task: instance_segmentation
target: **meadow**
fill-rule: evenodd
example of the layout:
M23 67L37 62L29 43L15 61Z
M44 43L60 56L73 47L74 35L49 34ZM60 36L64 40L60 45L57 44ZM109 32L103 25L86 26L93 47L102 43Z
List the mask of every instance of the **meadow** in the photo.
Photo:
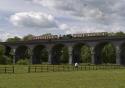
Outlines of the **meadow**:
M14 74L0 74L0 88L125 88L125 69L119 69L101 70L97 70L79 71L61 72L48 72L32 73L28 73L27 70L27 66L16 66Z

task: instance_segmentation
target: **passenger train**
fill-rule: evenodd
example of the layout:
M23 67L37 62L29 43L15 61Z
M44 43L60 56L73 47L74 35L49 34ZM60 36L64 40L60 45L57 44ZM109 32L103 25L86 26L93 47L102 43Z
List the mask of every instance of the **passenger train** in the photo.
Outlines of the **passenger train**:
M91 37L95 37L108 36L113 36L114 34L113 33L103 32L96 32L94 33L84 33L74 34L60 35L58 35L46 34L39 36L37 36L33 37L33 40L43 40L56 39L65 39L78 38Z

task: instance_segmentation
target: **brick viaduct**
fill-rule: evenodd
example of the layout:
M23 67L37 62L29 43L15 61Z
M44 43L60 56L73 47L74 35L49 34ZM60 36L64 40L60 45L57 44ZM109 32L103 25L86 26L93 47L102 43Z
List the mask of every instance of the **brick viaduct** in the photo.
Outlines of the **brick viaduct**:
M99 56L100 56L99 53L100 48L104 46L105 44L110 43L115 47L116 57L116 64L120 65L124 65L125 63L125 57L123 51L124 51L123 46L125 46L125 37L123 36L120 37L112 36L109 37L103 36L99 37L89 37L81 38L71 39L73 38L69 39L58 39L40 40L26 41L22 41L14 43L5 42L1 42L0 44L5 46L6 50L5 52L7 53L11 51L7 49L11 49L12 50L14 54L12 55L14 55L13 62L14 64L17 61L18 55L16 55L16 51L19 47L23 46L27 47L30 51L30 63L33 64L38 64L35 62L38 62L34 59L33 55L34 51L33 53L34 48L41 45L42 47L43 45L46 50L47 50L48 54L48 63L51 64L52 64L53 60L52 58L53 54L52 51L53 47L60 45L66 46L68 50L69 60L68 58L68 63L70 64L74 63L73 60L73 52L72 54L73 48L74 46L79 44L84 45L86 45L90 47L91 53L91 63L94 64L100 64L102 63Z

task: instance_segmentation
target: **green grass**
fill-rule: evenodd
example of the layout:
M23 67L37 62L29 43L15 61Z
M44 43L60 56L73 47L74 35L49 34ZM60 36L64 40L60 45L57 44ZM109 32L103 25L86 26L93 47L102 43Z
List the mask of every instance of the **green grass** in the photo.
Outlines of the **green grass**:
M27 73L27 66L16 66L16 70L15 74L0 74L0 88L125 88L125 69L104 70L100 70L80 71L62 72L52 72L34 73Z

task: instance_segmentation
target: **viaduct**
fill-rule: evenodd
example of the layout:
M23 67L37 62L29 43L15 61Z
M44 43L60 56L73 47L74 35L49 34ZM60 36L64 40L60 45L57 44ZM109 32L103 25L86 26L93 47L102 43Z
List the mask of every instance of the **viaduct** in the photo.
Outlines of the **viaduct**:
M40 40L24 41L20 41L15 43L5 42L1 42L0 44L5 46L5 54L7 54L11 52L12 51L14 56L13 57L13 64L15 64L20 58L20 57L24 55L23 53L27 50L29 50L30 54L30 58L29 60L31 64L39 64L40 62L40 60L35 57L34 53L37 53L37 49L43 49L47 51L48 53L48 61L46 61L50 64L57 64L61 63L59 59L60 57L59 58L55 58L54 55L59 53L57 52L56 51L58 50L65 46L68 50L69 60L68 58L68 63L71 64L80 61L76 58L80 56L75 57L73 54L73 51L75 51L74 47L77 46L79 46L79 49L82 45L86 45L90 47L91 53L91 63L94 64L101 64L102 62L101 58L100 57L100 51L105 44L110 43L115 47L116 60L116 64L121 65L125 65L125 55L124 51L125 51L123 47L125 47L125 36L106 36L102 36L98 37L90 37L80 38L72 39L74 38L68 39L56 39ZM22 52L21 50L22 48ZM55 51L53 50L55 49ZM21 52L18 52L19 51Z

